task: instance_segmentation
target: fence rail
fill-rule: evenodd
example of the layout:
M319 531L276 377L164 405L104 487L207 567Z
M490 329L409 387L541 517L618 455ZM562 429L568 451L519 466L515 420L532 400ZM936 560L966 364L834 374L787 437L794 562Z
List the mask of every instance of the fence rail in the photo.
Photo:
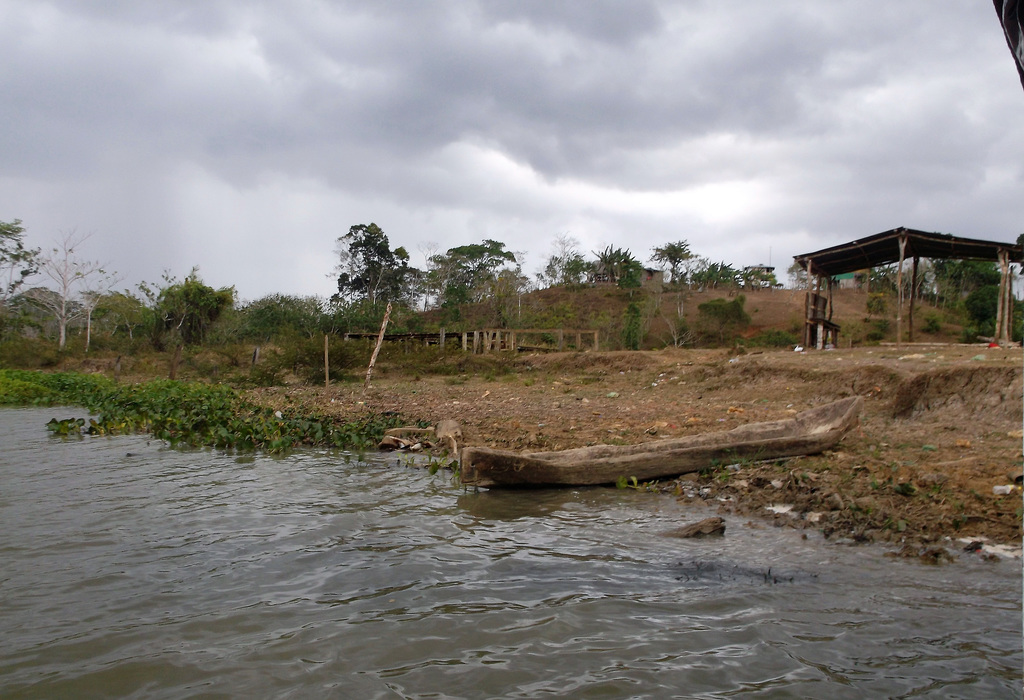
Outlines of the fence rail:
M546 351L562 351L570 347L577 350L599 351L599 331L582 329L487 329L449 334L442 328L439 332L423 333L389 333L384 336L385 342L414 342L426 345L437 345L443 350L448 342L461 342L462 350L476 354L486 354L491 352ZM344 333L343 339L377 339L378 333Z

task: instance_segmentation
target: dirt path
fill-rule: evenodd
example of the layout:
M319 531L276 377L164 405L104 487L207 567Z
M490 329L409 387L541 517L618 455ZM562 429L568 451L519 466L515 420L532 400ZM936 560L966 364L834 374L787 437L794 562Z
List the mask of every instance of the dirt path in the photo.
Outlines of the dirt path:
M449 417L462 423L466 443L529 451L560 449L601 443L623 444L730 428L743 423L782 418L816 405L856 394L866 398L862 425L831 453L770 463L733 465L651 486L684 499L718 502L722 511L756 516L753 525L769 519L788 526L820 528L827 536L908 544L908 554L948 536L1020 546L1022 501L1019 485L1002 494L1021 470L1022 351L955 346L894 349L881 347L806 353L772 352L733 355L721 350L668 350L653 352L574 353L523 355L485 372L409 378L394 368L381 367L369 392L350 384L326 390L306 387L263 390L255 394L274 408L315 407L339 415L395 410L408 417L436 421Z

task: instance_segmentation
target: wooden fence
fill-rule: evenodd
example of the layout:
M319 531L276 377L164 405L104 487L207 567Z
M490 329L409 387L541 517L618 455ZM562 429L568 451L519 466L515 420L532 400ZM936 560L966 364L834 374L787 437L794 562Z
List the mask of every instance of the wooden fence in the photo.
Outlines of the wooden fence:
M443 350L449 342L461 342L461 350L477 354L486 354L491 352L546 351L563 351L571 347L577 350L599 350L599 334L598 330L556 329L487 329L457 333L448 333L443 328L437 333L395 333L385 334L384 340L388 342L419 343L425 345L437 345ZM378 333L345 333L343 339L377 339Z

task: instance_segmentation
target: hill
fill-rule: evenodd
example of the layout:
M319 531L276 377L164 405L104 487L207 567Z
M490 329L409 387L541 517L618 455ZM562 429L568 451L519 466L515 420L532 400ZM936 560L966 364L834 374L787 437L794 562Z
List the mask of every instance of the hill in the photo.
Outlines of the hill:
M515 299L515 306L504 314L506 327L587 329L600 331L602 349L623 349L622 333L629 304L637 304L644 329L640 349L656 349L668 346L732 345L735 340L747 345L793 346L801 341L804 315L805 291L790 289L766 289L744 292L724 289L651 291L644 289L629 291L608 285L571 289L556 287L530 292ZM895 299L886 299L884 312L869 315L867 311L868 293L859 289L838 289L833 298L833 319L841 325L840 345L847 347L896 340ZM959 342L963 329L961 314L919 300L915 306L914 341ZM422 313L416 325L426 328L445 326L450 330L474 330L500 326L493 302L462 306L460 320L453 322L439 309ZM716 300L733 301L740 299L750 322L720 335L709 329L699 310L701 305ZM904 332L910 325L904 308Z

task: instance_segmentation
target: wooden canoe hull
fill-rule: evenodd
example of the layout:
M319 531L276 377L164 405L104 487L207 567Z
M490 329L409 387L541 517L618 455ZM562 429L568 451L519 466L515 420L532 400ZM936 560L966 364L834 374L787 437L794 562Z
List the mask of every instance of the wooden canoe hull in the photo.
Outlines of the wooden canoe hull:
M725 462L771 459L818 453L835 445L857 424L863 401L860 397L853 397L802 412L790 419L743 425L732 430L657 441L631 446L597 446L554 452L520 453L477 447L466 447L460 452L461 483L483 487L597 485L617 482L620 477L635 478L640 481L670 477L701 470Z

